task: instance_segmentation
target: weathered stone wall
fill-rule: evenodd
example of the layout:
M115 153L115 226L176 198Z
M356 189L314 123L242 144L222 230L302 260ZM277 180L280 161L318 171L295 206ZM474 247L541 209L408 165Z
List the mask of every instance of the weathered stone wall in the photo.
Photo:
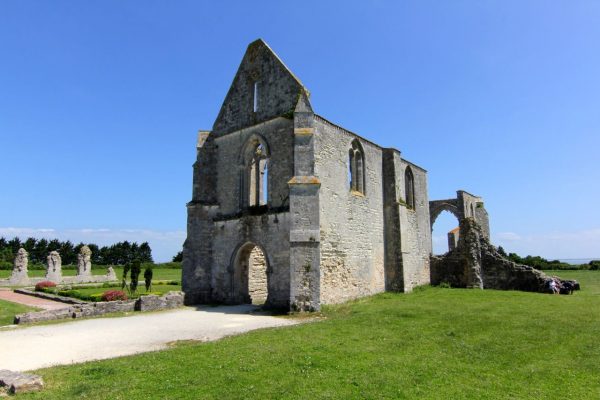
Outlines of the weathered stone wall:
M268 202L269 207L274 208L289 207L289 189L287 184L293 175L294 148L293 121L286 118L277 118L258 125L237 131L215 139L217 150L217 175L216 196L219 207L219 213L223 215L235 215L241 211L241 201L242 195L241 186L241 177L245 169L241 161L241 153L248 140L255 135L262 137L268 146L269 158L268 180L267 184L269 197Z
M382 160L382 149L350 132L327 121L319 116L315 119L315 174L321 182L320 196L321 284L321 300L322 304L342 302L349 299L372 294L385 290L384 263ZM351 191L348 177L349 165L349 150L354 139L358 139L364 151L365 194Z
M383 157L382 161L384 208L384 238L385 260L385 289L391 291L404 291L404 286L403 261L402 256L400 234L400 208L405 207L405 203L403 195L403 190L400 189L404 184L403 178L399 175L403 173L401 154L397 149L387 148L383 150Z
M399 185L401 198L406 199L404 179L406 169L410 168L414 178L414 192L415 208L411 209L404 205L400 207L400 232L403 271L404 291L409 292L416 286L430 283L430 274L431 234L429 216L429 203L427 189L427 175L425 170L405 160L401 161L402 172L398 175L402 180Z
M264 255L258 246L256 246L250 251L248 262L248 286L249 295L253 304L263 304L267 298L267 263Z
M238 275L235 260L237 253L242 246L252 243L261 247L269 265L268 306L277 307L289 307L290 281L289 212L258 215L247 215L226 220L217 220L214 224L212 248L211 285L212 290L211 301L234 304L249 301L241 296L247 292L247 288L241 287L243 277Z

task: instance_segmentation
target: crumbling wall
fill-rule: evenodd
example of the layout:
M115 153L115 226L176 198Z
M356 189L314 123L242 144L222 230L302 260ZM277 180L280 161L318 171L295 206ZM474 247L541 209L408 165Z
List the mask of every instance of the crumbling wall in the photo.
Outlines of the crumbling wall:
M431 283L435 285L445 282L454 287L462 287L488 289L515 290L538 292L547 292L552 278L540 271L528 266L517 264L503 257L489 241L485 233L472 217L461 219L460 226L460 234L457 248L441 257L432 257L431 268Z

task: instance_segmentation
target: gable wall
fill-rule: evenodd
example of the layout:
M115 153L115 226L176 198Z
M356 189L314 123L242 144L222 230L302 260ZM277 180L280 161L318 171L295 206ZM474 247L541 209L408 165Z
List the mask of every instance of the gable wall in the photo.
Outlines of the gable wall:
M293 111L303 86L291 73L265 43L259 40L250 44L229 90L213 127L213 134L219 136L256 124ZM253 111L254 81L258 82L258 112Z

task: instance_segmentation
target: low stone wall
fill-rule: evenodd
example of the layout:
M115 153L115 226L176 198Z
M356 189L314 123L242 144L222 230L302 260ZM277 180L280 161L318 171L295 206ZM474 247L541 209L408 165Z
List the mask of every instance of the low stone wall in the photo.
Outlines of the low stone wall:
M516 290L536 292L551 292L550 282L554 280L560 285L567 283L573 288L578 289L580 285L575 281L566 281L551 277L542 272L529 266L517 264L503 257L489 241L477 223L471 218L466 218L461 221L458 246L444 256L431 258L431 284L438 285L445 282L455 287L508 290Z
M153 295L140 296L140 298L135 300L103 302L84 302L68 306L63 309L32 312L15 315L14 324L22 324L65 319L73 319L86 317L99 316L106 314L118 312L151 311L176 308L182 306L184 296L183 292L172 291L161 296Z

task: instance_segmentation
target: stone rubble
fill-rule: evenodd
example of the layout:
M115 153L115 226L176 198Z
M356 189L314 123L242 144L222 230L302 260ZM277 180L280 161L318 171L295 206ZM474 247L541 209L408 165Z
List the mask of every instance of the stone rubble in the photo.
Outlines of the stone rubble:
M0 387L6 387L9 394L17 394L42 390L44 386L44 384L42 377L37 375L1 369L0 372Z

